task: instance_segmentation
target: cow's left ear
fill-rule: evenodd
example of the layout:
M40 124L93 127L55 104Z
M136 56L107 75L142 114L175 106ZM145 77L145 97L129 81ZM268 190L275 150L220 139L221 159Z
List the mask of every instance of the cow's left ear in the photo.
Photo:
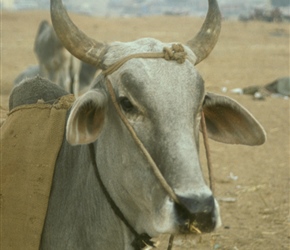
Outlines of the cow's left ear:
M253 116L253 115L238 103L231 98L211 93L207 93L204 102L203 106L203 110L205 117L208 134L209 138L223 143L234 144L255 145L259 145L263 144L266 140L266 134L263 128L259 123Z
M66 129L66 137L68 142L73 145L93 143L98 137L103 127L104 123L107 104L107 97L105 93L101 90L91 90L86 93L75 101L68 119Z

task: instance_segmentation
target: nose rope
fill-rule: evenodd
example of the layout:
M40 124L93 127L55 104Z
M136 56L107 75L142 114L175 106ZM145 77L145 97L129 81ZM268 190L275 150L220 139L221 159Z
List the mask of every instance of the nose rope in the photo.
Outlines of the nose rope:
M113 103L116 110L122 121L127 128L137 145L141 151L144 155L151 167L155 175L165 190L169 195L173 201L179 204L180 203L177 196L171 187L167 182L149 153L143 144L138 137L136 133L121 110L116 98L110 79L106 78L106 84ZM134 58L163 58L166 60L174 60L180 64L185 62L187 54L184 49L183 44L174 44L169 48L164 46L163 52L157 53L142 53L134 54L127 56L111 66L102 73L106 76L111 74L117 70L125 63L130 60Z
M152 169L154 174L170 197L175 203L180 204L180 202L177 196L174 191L165 179L156 164L147 150L144 145L138 137L135 131L121 110L119 105L112 85L110 81L107 76L113 73L121 67L125 63L130 60L134 58L147 58L151 59L156 58L163 58L166 60L173 60L180 64L184 63L186 59L187 54L181 44L174 44L169 48L164 46L163 52L149 53L139 53L127 56L119 61L112 65L102 72L106 79L106 85L110 95L111 99L116 110L123 123L126 127L137 145L147 160ZM208 143L204 113L202 111L202 116L201 123L205 149L206 153L207 162L209 178L210 187L213 192L213 185L212 170ZM175 235L171 235L169 241L167 250L171 250L173 246L174 236ZM189 229L199 234L201 233L200 230L192 225L189 225Z
M141 151L144 155L151 167L155 175L160 182L163 187L172 199L174 202L179 203L178 197L170 186L165 179L154 161L149 153L143 144L138 137L135 131L121 110L116 98L112 85L109 79L107 77L106 81L107 87L109 92L112 99L113 104L116 110L122 121L127 128L134 140L137 145Z

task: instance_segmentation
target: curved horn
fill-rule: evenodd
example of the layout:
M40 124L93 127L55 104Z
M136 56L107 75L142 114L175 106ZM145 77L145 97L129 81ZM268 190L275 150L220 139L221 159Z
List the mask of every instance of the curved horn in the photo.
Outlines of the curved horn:
M195 65L197 64L206 58L210 53L214 47L218 39L220 33L221 27L221 19L222 19L217 0L208 0L208 12L205 20L200 30L196 36L192 39L187 42L187 44L195 54L197 57L197 61L196 59Z
M89 37L76 27L69 17L61 1L62 0L51 0L51 15L52 23L56 33L64 46L70 53L79 59L87 63L95 66L99 68L102 58L103 52L106 47L103 43L96 41Z

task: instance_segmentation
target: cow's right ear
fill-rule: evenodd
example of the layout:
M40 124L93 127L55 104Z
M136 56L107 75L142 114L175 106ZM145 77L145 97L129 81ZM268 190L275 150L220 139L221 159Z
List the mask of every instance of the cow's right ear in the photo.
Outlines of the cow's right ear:
M107 96L105 92L101 90L90 90L82 96L78 98L75 102L73 106L67 122L66 131L66 138L69 143L73 145L88 144L94 142L98 137L103 127L104 123L107 104Z
M205 117L208 135L212 139L223 143L232 144L255 145L259 145L263 144L266 140L266 134L263 128L258 121L254 118L252 114L241 105L239 103L228 97L215 94L211 93L207 93L204 102L203 106L203 110Z

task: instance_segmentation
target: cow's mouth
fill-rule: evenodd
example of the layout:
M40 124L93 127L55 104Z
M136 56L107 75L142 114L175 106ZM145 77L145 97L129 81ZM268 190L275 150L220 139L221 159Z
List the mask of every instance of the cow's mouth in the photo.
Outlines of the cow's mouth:
M184 234L194 234L198 235L204 233L208 233L212 232L215 228L215 224L214 226L209 226L198 224L197 221L193 220L194 221L188 220L187 221L179 225L178 229L179 233Z
M192 211L191 213L189 208L182 204L176 204L175 202L175 208L178 225L178 229L179 233L184 234L195 234L208 233L213 231L216 227L217 221L215 215L215 209L214 202L208 201L207 201L208 205L203 206L201 210L200 209L193 212Z

